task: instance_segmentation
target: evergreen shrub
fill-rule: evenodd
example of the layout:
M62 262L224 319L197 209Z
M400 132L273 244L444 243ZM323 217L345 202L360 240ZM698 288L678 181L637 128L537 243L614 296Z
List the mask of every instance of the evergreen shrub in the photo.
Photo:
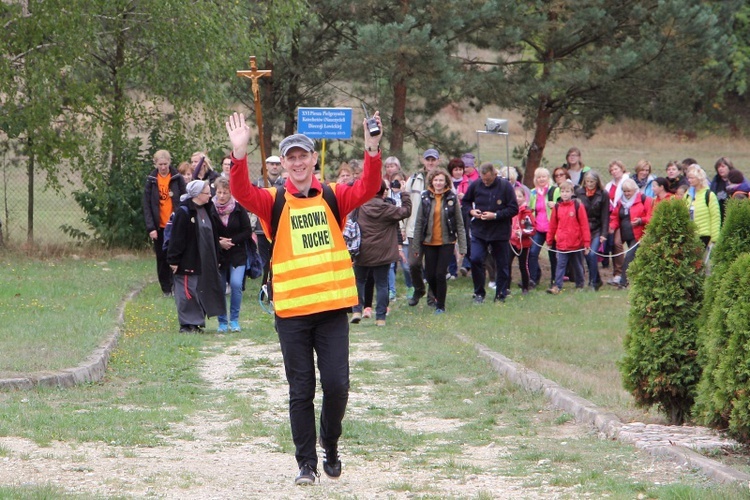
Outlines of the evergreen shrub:
M718 296L725 285L728 272L740 255L750 250L750 203L743 200L729 200L725 219L719 240L711 255L712 273L706 282L705 296L702 308L699 342L699 361L703 372L698 388L695 412L698 420L705 425L721 428L726 428L729 424L729 402L726 398L726 389L722 387L725 382L716 378L721 371L720 362L729 341L723 310L718 302ZM725 286L735 285L731 283Z
M682 424L689 414L694 401L695 391L700 375L700 369L697 359L697 321L701 307L703 280L702 245L696 234L695 225L689 218L688 208L681 200L663 201L658 205L642 239L634 261L629 269L632 285L630 296L629 330L624 340L625 354L620 366L624 387L633 395L638 406L648 407L657 405L673 424Z

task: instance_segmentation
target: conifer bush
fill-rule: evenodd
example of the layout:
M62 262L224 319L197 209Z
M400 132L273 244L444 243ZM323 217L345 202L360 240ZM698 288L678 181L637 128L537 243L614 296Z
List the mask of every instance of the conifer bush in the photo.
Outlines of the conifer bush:
M703 347L711 350L710 363L703 371L711 377L703 377L699 386L698 409L701 417L706 423L723 428L727 427L732 435L743 442L750 442L750 272L750 254L744 252L729 267L724 274L715 295L714 306L709 316L708 327L709 334Z
M624 386L634 397L637 405L645 407L656 405L673 424L682 424L690 413L700 375L700 367L697 361L697 322L700 312L703 282L702 245L695 232L695 225L689 218L688 207L680 200L660 202L642 239L635 259L629 269L632 286L630 297L629 329L624 341L625 354L620 366Z
M725 429L729 424L729 402L726 398L727 392L723 385L725 381L717 379L722 370L720 366L722 356L729 342L728 331L724 323L725 319L717 301L721 288L725 285L728 272L739 256L750 249L750 203L743 200L729 200L725 219L720 238L711 254L712 274L706 281L705 294L702 310L699 337L699 362L703 371L696 400L695 416L702 424Z

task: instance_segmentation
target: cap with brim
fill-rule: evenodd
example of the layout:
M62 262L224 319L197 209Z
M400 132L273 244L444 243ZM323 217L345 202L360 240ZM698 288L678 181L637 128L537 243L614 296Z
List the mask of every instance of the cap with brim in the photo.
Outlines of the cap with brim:
M272 155L274 156L270 156L266 159L266 163L281 163L280 157L278 156Z
M314 151L315 147L314 141L310 138L303 134L294 134L285 138L280 142L279 147L282 156L286 156L291 149L297 147L309 152Z
M427 158L432 157L438 159L440 158L439 153L436 149L427 149L423 154L423 158Z
M475 156L470 153L466 153L461 156L461 158L463 161L465 166L470 167L475 167Z

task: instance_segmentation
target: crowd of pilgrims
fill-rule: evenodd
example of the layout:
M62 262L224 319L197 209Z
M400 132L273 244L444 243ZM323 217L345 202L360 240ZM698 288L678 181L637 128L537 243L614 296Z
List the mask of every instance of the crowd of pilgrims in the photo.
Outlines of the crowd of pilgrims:
M602 270L608 268L608 284L622 290L628 287L627 271L658 202L672 198L684 199L702 242L708 249L718 238L728 198L748 198L750 185L728 157L718 158L711 176L692 158L667 163L662 175L655 174L650 161L640 160L631 171L619 160L610 161L606 177L583 163L579 148L569 148L564 164L551 170L540 166L533 173L533 189L523 186L518 169L478 163L471 152L442 163L437 149L424 150L415 173L405 173L397 156L385 158L382 185L376 196L353 212L360 231L360 249L352 258L360 303L352 309L351 323L374 317L376 326L385 326L390 303L400 295L413 307L424 297L437 315L445 312L449 281L469 276L473 283L473 303L482 304L489 293L501 303L514 293L526 294L538 287L555 296L567 288L600 290L604 283ZM253 215L234 201L229 184L230 157L221 158L222 171L214 170L205 152L198 152L174 169L167 151L159 151L154 158L155 168L147 180L144 201L147 228L154 243L159 279L164 296L175 297L181 331L203 331L206 317L218 316L218 332L240 331L240 307L246 284L247 256L257 249L267 266L259 285L267 283L271 246ZM266 159L266 176L256 180L259 186L283 186L286 178L278 155ZM332 182L353 183L361 172L361 161L353 160L338 165ZM174 200L173 234L166 248L161 250L165 225L164 197ZM197 234L185 232L185 222L193 216L204 222ZM405 290L397 294L397 273L402 271ZM162 197L161 216L155 196ZM549 266L539 257L546 250ZM515 273L517 289L510 283ZM229 315L225 296L229 297Z

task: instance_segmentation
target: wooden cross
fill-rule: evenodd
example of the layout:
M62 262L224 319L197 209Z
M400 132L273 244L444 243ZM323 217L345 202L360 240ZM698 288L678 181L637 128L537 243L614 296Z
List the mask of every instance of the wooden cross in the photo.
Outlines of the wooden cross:
M259 70L257 66L255 56L250 56L250 70L237 70L237 76L251 79L252 83L252 89L254 100L257 128L258 127L261 156L262 174L264 186L268 188L268 179L265 159L267 158L265 147L262 111L261 107L260 90L258 82L260 78L273 75L271 70Z

